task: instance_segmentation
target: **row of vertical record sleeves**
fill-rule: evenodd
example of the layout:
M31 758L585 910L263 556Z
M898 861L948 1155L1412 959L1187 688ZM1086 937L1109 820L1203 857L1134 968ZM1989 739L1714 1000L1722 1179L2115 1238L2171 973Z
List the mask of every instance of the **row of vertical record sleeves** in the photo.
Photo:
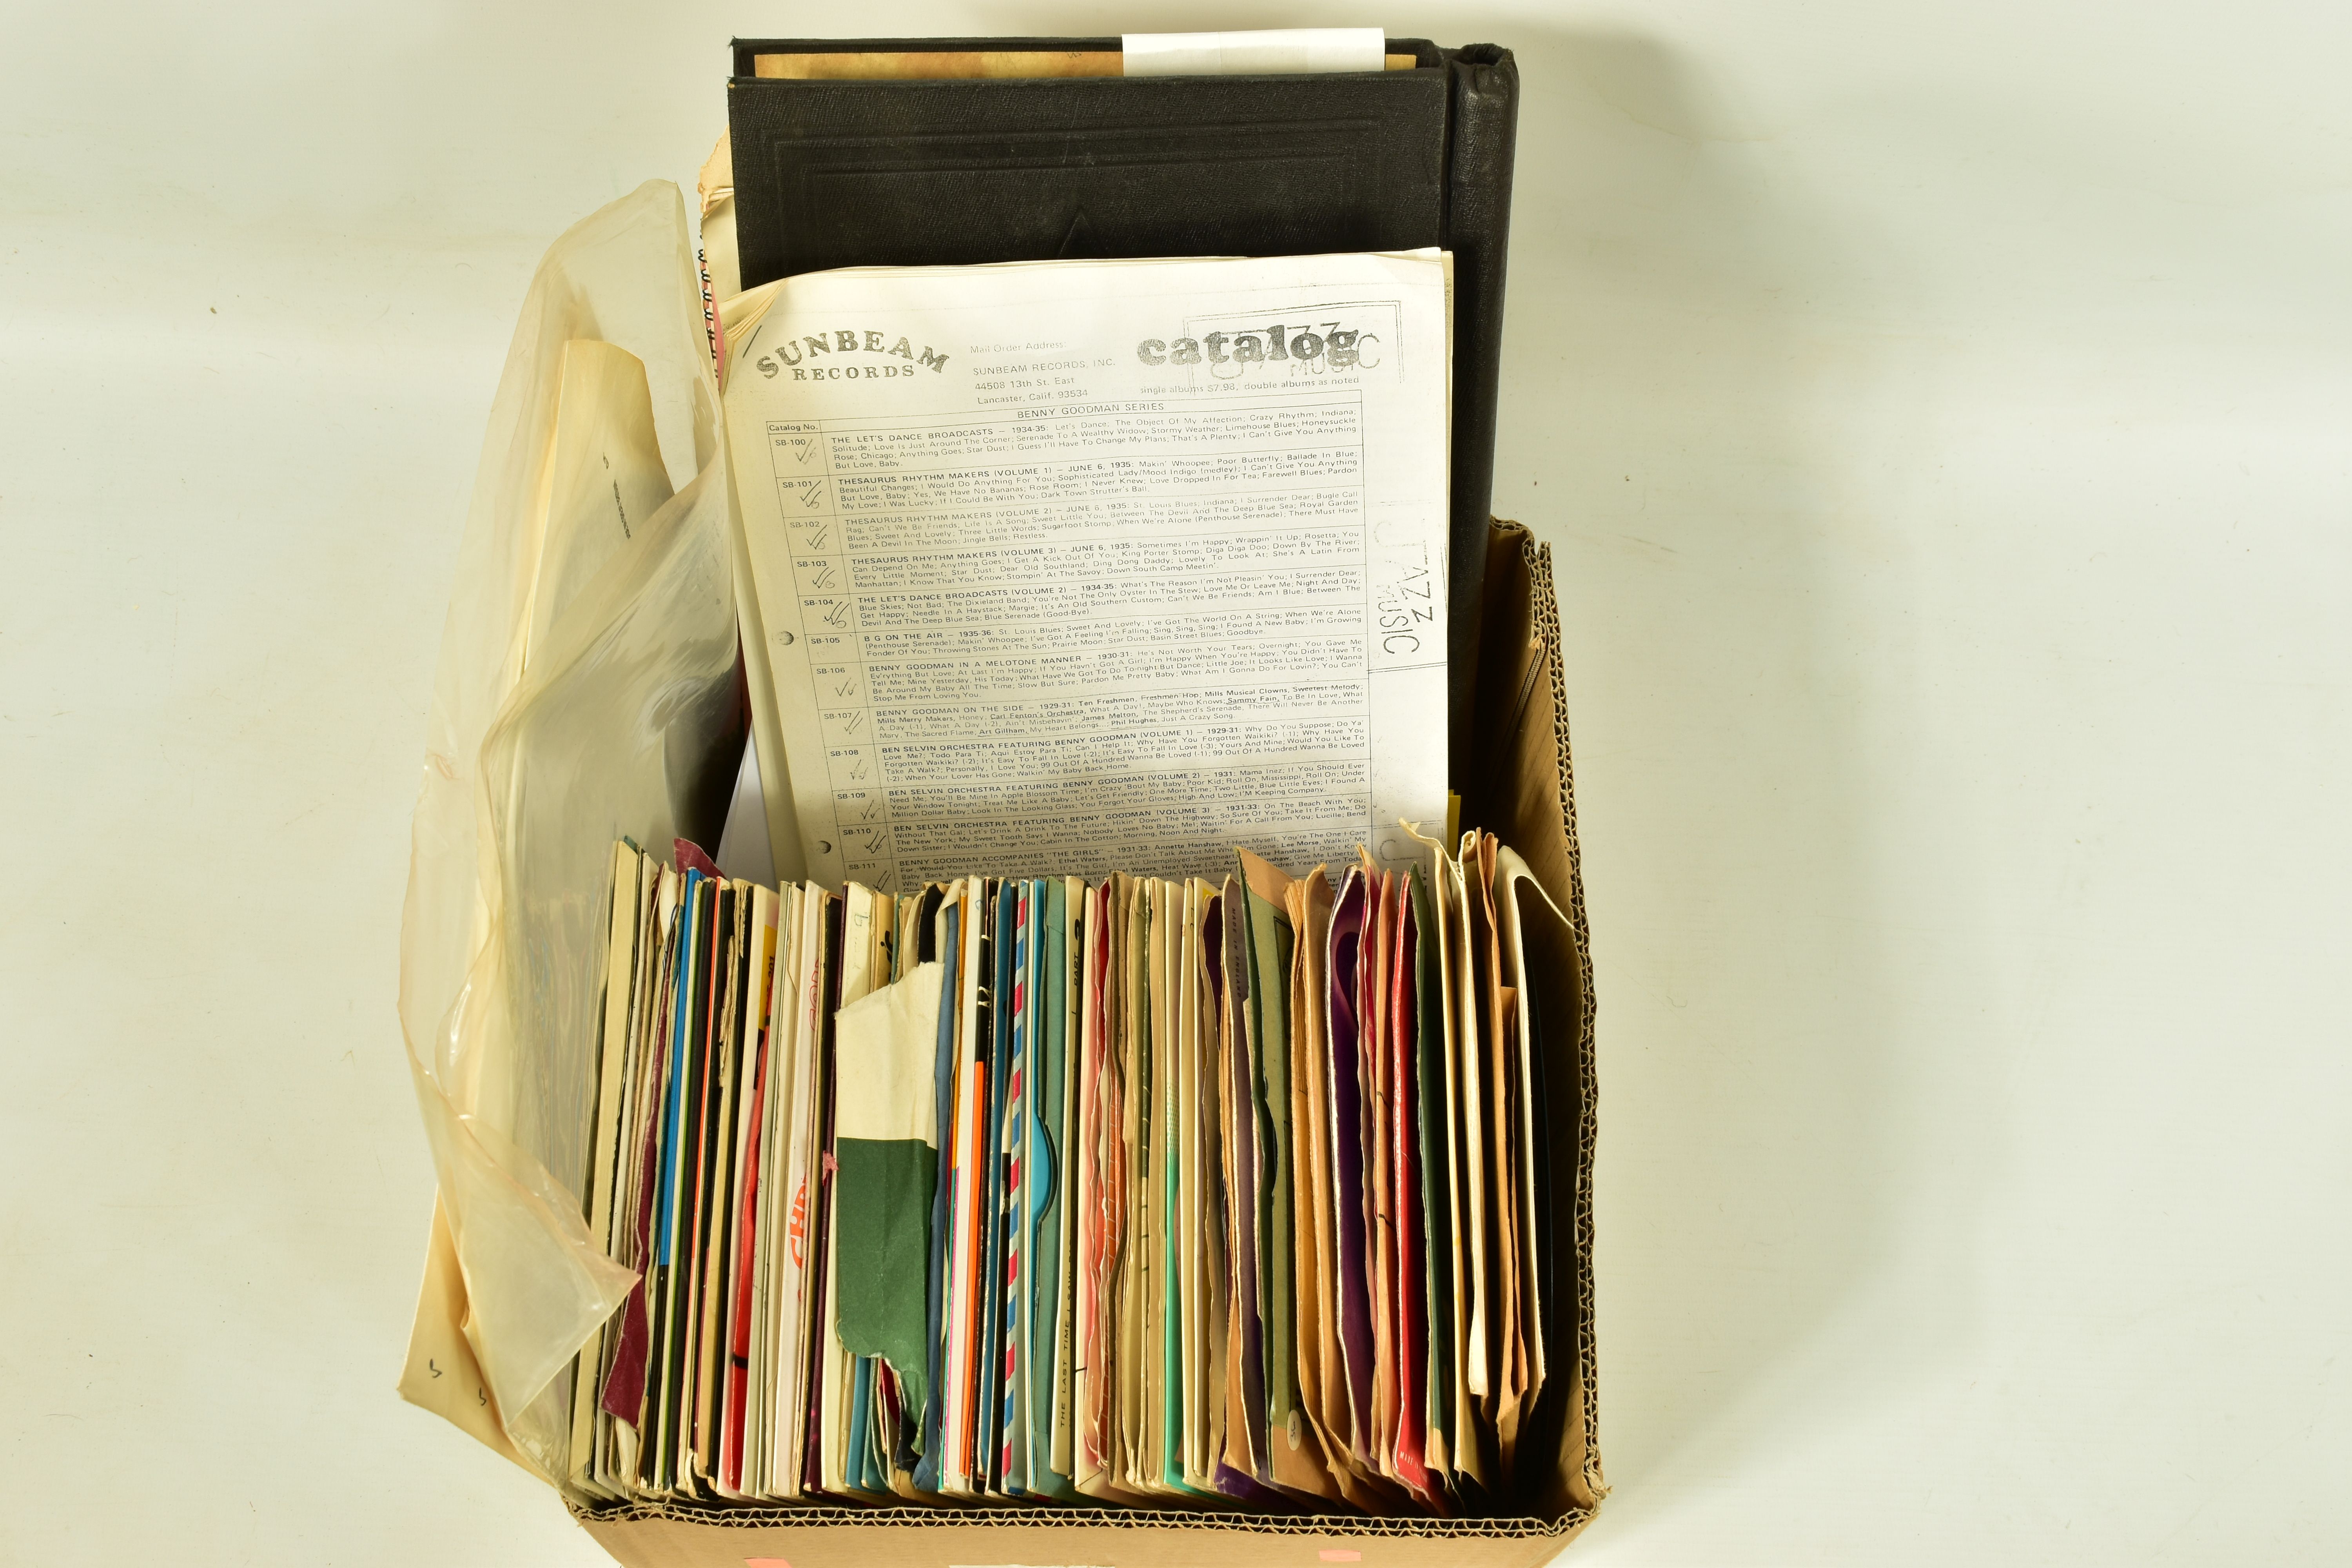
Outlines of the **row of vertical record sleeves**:
M615 844L586 1217L592 1233L640 1282L576 1363L569 1484L583 1500L965 1506L1007 1503L1455 1516L1510 1511L1533 1485L1563 1404L1565 1304L1553 1265L1555 1178L1544 1037L1573 1002L1538 958L1569 924L1511 849L1475 831L1397 872L1363 863L1293 877L1244 849L1224 879L968 878L905 893L730 880L683 842L677 866Z

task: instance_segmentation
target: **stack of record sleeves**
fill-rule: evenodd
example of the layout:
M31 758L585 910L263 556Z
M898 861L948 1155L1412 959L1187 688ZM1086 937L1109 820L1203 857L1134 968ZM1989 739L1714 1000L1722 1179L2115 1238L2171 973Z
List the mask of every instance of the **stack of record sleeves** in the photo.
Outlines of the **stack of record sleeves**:
M1516 1490L1518 1442L1544 1389L1553 1277L1542 1051L1533 1048L1548 983L1528 970L1527 921L1563 921L1512 850L1474 832L1398 874L1362 864L1293 877L1244 850L1223 879L969 878L905 894L731 880L683 844L684 868L614 846L592 1168L583 1173L590 1233L642 1280L578 1362L571 1480L585 1497L964 1507L1006 1502L1454 1515L1492 1511Z

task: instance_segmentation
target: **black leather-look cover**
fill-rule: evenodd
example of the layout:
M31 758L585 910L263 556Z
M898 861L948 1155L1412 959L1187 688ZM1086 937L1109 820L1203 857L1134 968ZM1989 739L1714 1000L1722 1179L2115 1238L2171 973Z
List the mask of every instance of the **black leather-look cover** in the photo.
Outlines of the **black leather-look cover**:
M756 54L891 50L1118 49L1119 39L737 40L730 110L741 282L747 288L795 273L854 265L936 265L1054 258L1305 254L1444 247L1454 254L1454 399L1449 565L1451 756L1457 779L1466 756L1488 521L1517 83L1510 51L1486 44L1448 51L1421 40L1390 40L1389 52L1415 54L1420 68L1339 75L802 81L752 76Z

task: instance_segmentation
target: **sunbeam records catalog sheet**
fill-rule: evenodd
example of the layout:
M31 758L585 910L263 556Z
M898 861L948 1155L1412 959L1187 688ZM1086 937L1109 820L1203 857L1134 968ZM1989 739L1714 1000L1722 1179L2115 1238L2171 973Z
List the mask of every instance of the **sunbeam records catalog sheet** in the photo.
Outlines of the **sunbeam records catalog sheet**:
M1439 833L1446 821L1446 578L1449 338L1446 258L1435 251L1250 259L1046 262L971 268L863 268L789 277L728 303L725 407L761 638L774 685L761 761L781 742L788 790L809 877L899 892L968 873L1223 875L1236 843L1283 864L1353 863L1360 844L1391 869L1413 861L1401 818Z

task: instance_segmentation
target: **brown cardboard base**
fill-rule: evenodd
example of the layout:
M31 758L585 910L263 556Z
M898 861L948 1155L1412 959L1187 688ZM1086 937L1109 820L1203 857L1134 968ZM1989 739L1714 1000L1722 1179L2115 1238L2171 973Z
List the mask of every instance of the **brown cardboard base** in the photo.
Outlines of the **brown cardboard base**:
M1353 1562L1368 1568L1534 1568L1551 1560L1592 1515L1577 1510L1552 1523L1538 1519L1454 1521L1110 1513L1053 1510L964 1511L944 1519L939 1510L704 1510L633 1508L580 1516L584 1528L625 1568L870 1568L877 1564L940 1568L959 1564L1088 1565L1092 1568L1253 1568Z

